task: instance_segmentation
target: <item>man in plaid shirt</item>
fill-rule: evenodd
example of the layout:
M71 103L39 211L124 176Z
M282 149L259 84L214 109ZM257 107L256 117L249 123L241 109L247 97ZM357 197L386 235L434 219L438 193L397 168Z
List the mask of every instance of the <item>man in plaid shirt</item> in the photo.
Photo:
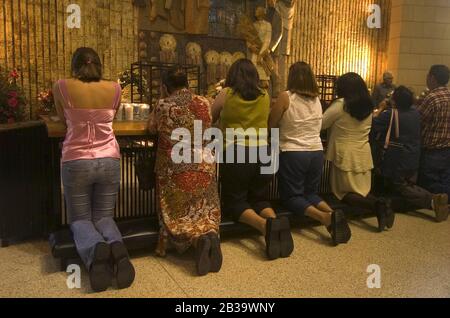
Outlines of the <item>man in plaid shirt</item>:
M450 196L450 91L447 86L450 78L450 72L448 67L444 65L434 65L431 68L427 78L427 83L430 93L419 103L418 107L422 120L422 147L423 147L419 180L419 184L426 189L433 193L442 193Z

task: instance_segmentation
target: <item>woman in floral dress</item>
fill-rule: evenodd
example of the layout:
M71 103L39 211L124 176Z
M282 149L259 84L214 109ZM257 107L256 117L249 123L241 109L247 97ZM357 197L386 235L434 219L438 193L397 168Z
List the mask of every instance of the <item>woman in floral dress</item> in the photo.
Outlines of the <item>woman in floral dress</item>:
M159 135L158 143L156 169L157 177L157 183L156 187L159 207L160 235L157 250L158 256L165 256L169 241L181 254L192 246L196 247L196 262L198 274L205 275L209 272L218 272L222 264L222 255L218 235L221 218L216 173L216 168L211 151L201 150L202 163L194 163L194 121L201 121L202 133L211 126L210 104L205 98L196 95L187 89L188 85L187 75L183 70L173 69L162 75L163 93L167 97L161 100L156 107L149 126L150 131ZM171 140L173 130L182 128L186 134L188 130L191 137L186 146L191 146L191 161L178 163L171 154L180 155L177 147L179 143L179 139ZM202 149L208 144L203 142ZM180 153L184 157L188 154Z

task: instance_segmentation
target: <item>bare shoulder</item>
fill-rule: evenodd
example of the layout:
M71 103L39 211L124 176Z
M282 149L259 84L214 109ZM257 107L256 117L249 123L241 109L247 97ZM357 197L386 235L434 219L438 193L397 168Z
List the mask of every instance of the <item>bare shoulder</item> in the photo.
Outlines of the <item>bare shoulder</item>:
M290 97L288 92L286 91L284 91L280 93L277 98L276 104L283 109L286 110L289 108L290 104Z
M117 82L109 80L102 80L96 83L100 83L98 84L108 86L113 87L117 87L115 86L119 85Z

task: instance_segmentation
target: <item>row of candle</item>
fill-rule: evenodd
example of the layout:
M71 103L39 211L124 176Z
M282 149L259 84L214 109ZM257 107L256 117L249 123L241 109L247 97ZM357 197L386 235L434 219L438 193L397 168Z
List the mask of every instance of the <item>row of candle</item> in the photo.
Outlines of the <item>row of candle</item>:
M116 115L116 120L118 121L122 121L127 120L125 121L142 120L147 120L149 117L150 110L150 106L148 104L126 103L122 103L120 106Z

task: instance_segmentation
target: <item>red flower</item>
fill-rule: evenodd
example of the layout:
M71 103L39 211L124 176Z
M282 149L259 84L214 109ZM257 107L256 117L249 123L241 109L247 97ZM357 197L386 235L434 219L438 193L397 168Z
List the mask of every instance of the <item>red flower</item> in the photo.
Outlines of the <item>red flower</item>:
M12 91L8 93L8 96L12 98L17 98L18 97L18 93L16 91Z
M18 106L18 102L17 98L11 98L9 99L8 100L8 106L13 107L11 108L16 108Z
M15 79L19 78L19 74L17 70L15 68L14 70L10 72L9 76L14 79Z

